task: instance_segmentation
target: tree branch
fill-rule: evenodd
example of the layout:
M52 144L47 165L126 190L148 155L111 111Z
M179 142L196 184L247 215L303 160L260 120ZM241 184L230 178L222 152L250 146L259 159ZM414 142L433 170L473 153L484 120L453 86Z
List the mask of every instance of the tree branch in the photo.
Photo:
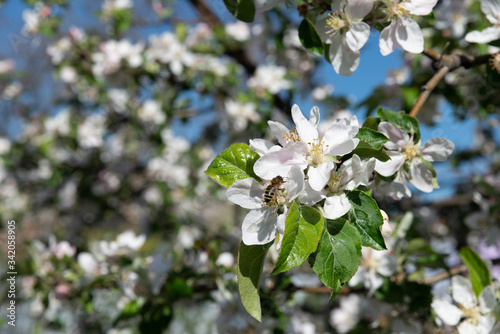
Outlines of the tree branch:
M418 113L429 96L432 91L445 76L446 74L455 70L461 67L463 67L467 69L487 63L491 56L490 54L482 55L476 57L460 54L446 55L440 54L430 49L425 48L423 52L424 55L433 60L432 66L437 71L431 79L422 87L422 91L419 96L415 104L410 112L410 116L416 117Z

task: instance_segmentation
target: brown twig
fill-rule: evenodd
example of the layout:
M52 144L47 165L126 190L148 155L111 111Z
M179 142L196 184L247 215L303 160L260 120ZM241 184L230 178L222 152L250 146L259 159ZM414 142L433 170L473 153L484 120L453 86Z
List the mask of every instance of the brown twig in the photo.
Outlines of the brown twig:
M446 55L440 54L430 49L425 48L423 54L433 60L432 66L437 71L434 75L422 88L422 90L415 104L410 112L410 116L416 117L418 113L429 96L432 91L445 76L446 74L455 70L461 67L468 69L472 67L481 65L487 63L491 55L487 54L476 57L460 54Z

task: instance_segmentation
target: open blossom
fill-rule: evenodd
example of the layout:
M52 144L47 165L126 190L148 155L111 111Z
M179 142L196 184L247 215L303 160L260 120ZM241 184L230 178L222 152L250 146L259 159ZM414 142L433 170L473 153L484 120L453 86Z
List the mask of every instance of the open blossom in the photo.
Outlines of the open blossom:
M285 78L286 74L286 68L281 66L267 65L262 65L257 68L253 77L248 80L248 87L258 90L268 90L272 94L278 94L282 89L291 89L291 82Z
M465 36L465 41L472 43L488 43L500 39L500 4L498 0L481 0L481 8L482 12L486 15L486 17L493 25L492 27L488 27L481 31L473 31L469 33Z
M146 58L151 61L157 61L164 64L169 64L170 69L174 75L180 75L186 67L190 67L195 64L195 57L187 48L184 44L180 42L174 33L166 32L158 36L153 34L149 39L150 45L146 51Z
M341 156L352 152L359 142L359 139L354 138L358 132L359 126L356 116L352 116L351 119L339 119L329 128L320 139L317 127L316 119L312 122L306 119L296 104L292 108L292 117L296 126L295 131L285 135L286 140L291 139L284 148L270 152L258 159L254 166L254 170L256 174L265 179L269 179L275 174L284 175L294 166L298 166L304 169L308 168L307 172L309 185L316 191L322 190L325 186L330 178L330 172L335 168L336 156Z
M434 187L432 182L433 176L431 171L425 161L445 161L454 149L454 144L450 141L444 138L434 138L430 140L420 148L420 140L416 145L411 137L406 132L387 122L380 122L378 130L389 138L388 142L383 145L391 159L385 162L376 161L375 171L381 175L388 177L400 171L404 173L403 168L405 163L409 163L409 175L406 175L408 180L418 189L424 192L431 192Z
M236 182L227 189L226 196L230 201L244 208L252 210L246 216L242 224L242 241L247 245L259 245L266 244L274 240L278 237L278 248L282 240L281 236L284 234L286 217L288 213L289 207L293 201L303 189L304 183L304 173L299 167L293 167L287 174L283 175L284 181L280 186L273 189L274 195L270 201L265 201L264 196L266 192L267 184L262 185L252 178L247 178Z
M260 116L256 110L257 108L255 104L250 102L246 103L242 103L238 101L230 100L225 100L225 108L228 115L235 130L239 132L246 129L249 121L255 123L260 120Z
M437 3L437 0L411 0L407 1L395 0L384 1L389 6L389 14L392 18L390 25L386 27L381 31L379 44L382 55L387 55L392 53L400 44L404 50L413 53L421 53L424 48L424 38L421 30L418 24L411 16L414 15L424 16L429 14Z
M467 334L471 333L486 334L493 333L491 331L495 323L495 318L493 314L494 307L498 303L493 286L488 286L484 287L479 296L479 302L474 293L470 281L460 275L452 276L452 295L453 303L448 299L441 297L434 298L431 306L439 318L446 324L452 326L457 326L458 334Z
M340 12L335 10L338 5L338 1L332 1L331 8L334 13L316 23L316 28L324 43L330 44L329 55L330 60L336 72L342 75L347 76L351 75L357 68L359 64L359 51L365 44L369 38L370 30L370 26L361 21L371 10L373 6L373 0L348 0L344 9L340 8Z

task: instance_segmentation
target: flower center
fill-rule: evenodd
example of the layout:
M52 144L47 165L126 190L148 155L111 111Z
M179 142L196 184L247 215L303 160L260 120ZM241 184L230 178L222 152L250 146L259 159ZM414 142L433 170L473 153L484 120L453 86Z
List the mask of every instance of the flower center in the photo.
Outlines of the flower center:
M341 180L342 179L343 171L332 171L330 175L330 178L327 184L328 184L329 188L331 193L335 194L338 193Z
M406 161L410 161L412 160L419 155L419 151L418 147L414 145L412 141L410 140L403 153L404 157Z
M402 6L402 5L404 2L404 0L401 3L397 4L394 5L390 7L390 12L393 16L406 17L410 17L411 15L407 9Z
M336 13L330 13L327 18L326 21L326 34L330 36L331 37L337 32L348 25L346 21L341 18L338 12L334 12Z
M316 167L322 164L325 160L325 156L323 146L323 141L318 138L312 142L308 142L309 152L307 159L312 166ZM327 148L330 145L326 145Z
M460 310L461 308L464 313L465 317L466 318L474 324L472 325L477 325L478 319L479 319L481 315L478 307L473 307L469 309L467 309L461 305L460 306Z
M300 138L296 130L296 129L290 131L282 137L285 141L287 143L291 141L296 142L300 141Z

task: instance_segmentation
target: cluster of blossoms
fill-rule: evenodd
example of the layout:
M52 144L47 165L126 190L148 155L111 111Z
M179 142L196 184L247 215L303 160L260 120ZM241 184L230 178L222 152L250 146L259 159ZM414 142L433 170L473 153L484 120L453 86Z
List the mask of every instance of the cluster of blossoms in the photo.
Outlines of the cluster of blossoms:
M361 140L357 137L360 127L356 116L337 120L321 134L319 128L320 113L316 106L311 109L309 120L305 118L298 106L294 105L292 109L292 117L296 127L290 131L283 123L268 121L271 133L279 143L278 145L263 139L250 140L250 146L260 157L253 166L255 174L267 182L261 184L252 177L235 182L228 188L226 196L232 202L250 210L242 225L242 234L243 242L248 245L269 243L284 233L286 216L293 201L297 200L303 205L319 207L324 217L331 219L337 219L348 213L352 206L345 193L361 186L368 188L382 188L383 192L397 198L412 195L404 180L406 180L422 191L430 192L434 187L433 180L434 176L429 167L430 161L444 161L454 150L454 144L445 138L433 138L420 149L420 142L415 143L408 133L388 122L380 122L377 129L389 139L384 145L391 160L383 162L373 158L361 159L354 151ZM384 177L393 177L392 183L374 178L374 171ZM387 183L386 188L379 183Z
M332 13L325 18L317 21L315 26L323 42L329 45L329 58L336 72L345 76L351 75L357 68L359 64L360 50L369 39L370 26L362 20L369 15L376 18L383 17L384 22L391 22L381 31L379 44L381 53L386 56L391 53L400 45L405 50L412 53L421 53L424 48L424 38L418 23L413 19L413 15L429 15L436 4L438 0L424 1L418 1L412 0L408 1L392 0L383 1L365 0L350 0L340 1L334 0L331 4ZM374 7L376 12L371 12Z

